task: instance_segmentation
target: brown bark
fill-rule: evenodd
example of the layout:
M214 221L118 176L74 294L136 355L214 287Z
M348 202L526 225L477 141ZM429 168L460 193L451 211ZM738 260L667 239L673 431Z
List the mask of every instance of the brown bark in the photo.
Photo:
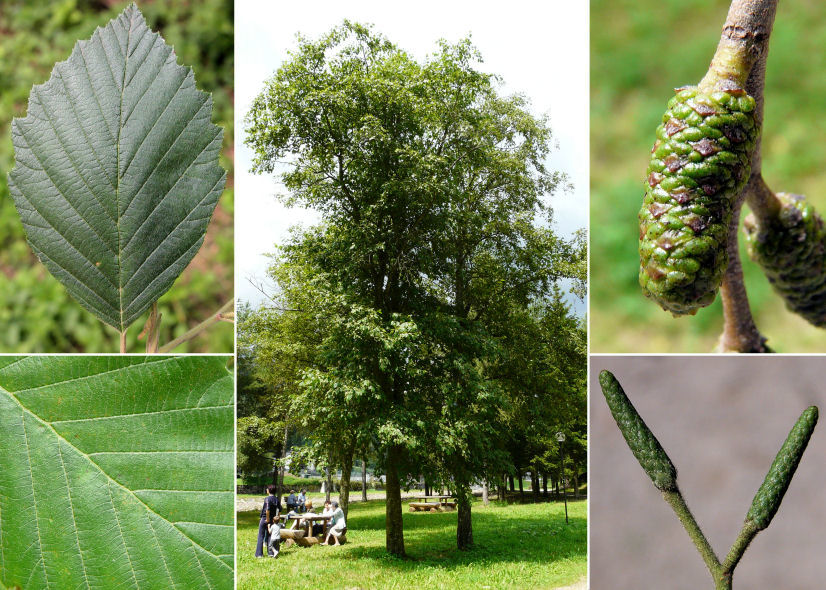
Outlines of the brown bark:
M766 61L769 41L776 12L777 0L734 0L731 4L718 46L710 67L700 86L707 89L714 89L716 85L733 80L739 84L745 81L745 91L755 99L756 105L754 115L758 126L762 128ZM751 176L745 188L734 200L734 212L727 243L729 262L721 287L724 321L724 328L717 348L718 352L732 352L755 353L770 352L751 315L739 256L738 234L740 211L746 198L758 217L777 206L776 200L769 196L762 178L761 136L758 136L751 164Z
M386 548L390 554L400 557L405 557L403 529L401 493L398 471L398 467L401 460L401 448L394 445L389 448L387 453L386 468Z
M280 464L276 471L274 470L274 483L276 486L276 495L280 506L283 487L283 483L285 472L284 460L286 456L288 436L288 425L285 418L284 434L280 454Z
M472 496L467 486L462 486L457 492L457 508L458 512L457 519L457 548L460 550L466 550L471 548L473 544L471 508L471 500Z
M351 444L345 451L341 466L342 472L339 493L339 504L345 516L345 523L348 516L351 473L353 465L354 455L354 444Z
M361 490L362 501L367 501L367 461L363 458L361 461L361 470L362 492Z

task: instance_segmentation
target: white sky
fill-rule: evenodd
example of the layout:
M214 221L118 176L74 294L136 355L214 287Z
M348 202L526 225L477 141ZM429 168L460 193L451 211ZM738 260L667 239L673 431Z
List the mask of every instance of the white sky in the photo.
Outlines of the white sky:
M264 83L287 57L286 52L295 48L295 35L298 31L314 39L347 19L375 25L375 29L419 61L434 52L439 38L455 42L469 34L485 60L480 69L502 76L505 93L521 92L530 98L534 114L547 113L559 148L550 158L551 167L568 173L575 187L573 192L557 194L551 202L555 215L555 228L562 236L587 225L589 184L589 53L588 2L581 0L513 1L497 4L497 10L486 9L483 2L421 0L413 3L395 3L370 0L277 2L261 0L238 0L235 4L235 152L236 236L235 247L236 297L256 304L264 298L247 280L248 276L264 280L269 259L263 256L284 239L290 226L317 221L315 213L282 206L274 196L284 191L274 175L250 175L251 150L244 145L244 117Z

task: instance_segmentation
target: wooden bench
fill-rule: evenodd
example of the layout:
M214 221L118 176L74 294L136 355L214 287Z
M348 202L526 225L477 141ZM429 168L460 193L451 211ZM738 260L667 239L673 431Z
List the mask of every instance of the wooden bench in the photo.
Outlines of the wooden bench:
M296 544L302 547L309 547L323 542L326 537L326 532L327 528L325 525L325 534L318 536L309 535L307 530L300 528L288 528L282 529L280 535L285 548L290 546ZM346 543L346 539L347 527L345 527L341 535L338 539L340 544Z
M456 502L442 502L438 503L434 502L410 502L409 507L409 511L413 512L417 512L421 511L426 512L439 512L456 510Z

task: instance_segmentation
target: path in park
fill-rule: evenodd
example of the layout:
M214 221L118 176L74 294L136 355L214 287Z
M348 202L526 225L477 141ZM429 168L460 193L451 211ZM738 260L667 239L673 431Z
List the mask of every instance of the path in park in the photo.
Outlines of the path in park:
M261 495L260 499L236 498L236 512L240 512L260 510L265 495ZM367 492L367 500L385 499L385 491ZM351 494L350 499L351 503L362 501L361 492L355 494ZM422 493L423 492L419 492L407 494L402 494L402 499L409 499ZM331 494L331 499L338 499L338 492Z
M587 575L574 584L569 586L558 588L555 590L587 590L588 586L587 585Z

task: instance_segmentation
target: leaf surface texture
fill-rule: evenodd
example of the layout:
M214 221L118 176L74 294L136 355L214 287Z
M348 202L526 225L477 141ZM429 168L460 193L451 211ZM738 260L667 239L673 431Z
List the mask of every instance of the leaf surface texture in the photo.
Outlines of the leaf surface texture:
M130 588L232 589L233 585L233 380L221 357L4 357L0 359L0 583L1 587L43 590Z
M12 121L15 166L9 175L9 187L33 250L50 271L82 305L106 323L122 332L168 289L201 247L210 218L225 184L226 172L217 164L224 131L211 123L212 97L196 89L192 69L177 65L175 53L157 33L151 32L137 7L133 4L118 17L96 31L90 40L79 41L67 61L56 63L48 82L32 87L26 117Z

